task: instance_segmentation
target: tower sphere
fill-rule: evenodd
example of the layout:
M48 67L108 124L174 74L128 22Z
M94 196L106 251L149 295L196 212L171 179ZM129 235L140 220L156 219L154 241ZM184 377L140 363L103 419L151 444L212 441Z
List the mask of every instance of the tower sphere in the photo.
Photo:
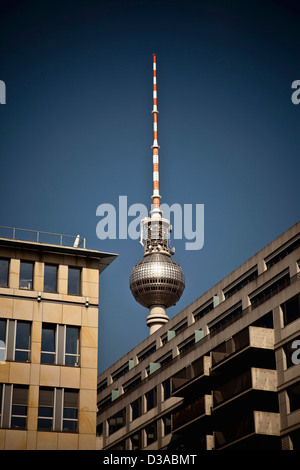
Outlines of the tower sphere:
M180 298L185 287L185 280L183 272L180 266L169 255L161 253L152 253L142 258L134 267L131 273L130 280L130 289L137 302L148 308L155 305L162 305L166 308L175 305Z

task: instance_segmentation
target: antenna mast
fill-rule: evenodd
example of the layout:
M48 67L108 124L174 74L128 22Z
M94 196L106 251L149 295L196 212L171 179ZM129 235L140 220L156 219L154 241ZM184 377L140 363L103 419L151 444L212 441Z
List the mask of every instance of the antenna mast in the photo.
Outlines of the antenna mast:
M157 92L156 69L156 54L153 54L153 108L152 112L153 116L153 143L152 147L153 161L153 182L152 209L151 213L153 218L161 218L162 213L160 209L160 199L161 197L159 193L159 148L157 134L157 117L158 113L157 104Z

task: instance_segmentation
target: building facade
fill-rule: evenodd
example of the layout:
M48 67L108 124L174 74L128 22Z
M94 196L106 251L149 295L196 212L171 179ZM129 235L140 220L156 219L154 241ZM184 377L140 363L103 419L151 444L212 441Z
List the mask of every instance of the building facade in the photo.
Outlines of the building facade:
M97 424L98 448L106 450L165 450L180 451L191 450L254 449L300 449L300 221L200 297L102 373L98 376L98 413Z
M96 416L99 283L99 275L114 259L117 255L81 248L78 237L73 246L65 246L63 242L47 243L10 238L0 238L0 449L42 449L96 449Z

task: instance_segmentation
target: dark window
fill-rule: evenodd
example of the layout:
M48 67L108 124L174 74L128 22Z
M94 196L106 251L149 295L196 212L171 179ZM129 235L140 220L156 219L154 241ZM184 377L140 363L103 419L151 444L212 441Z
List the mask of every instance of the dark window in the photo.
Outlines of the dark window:
M79 344L80 334L80 328L66 325L47 324L43 324L42 329L41 361L44 364L57 364L69 366L79 366L80 348Z
M109 431L109 435L110 435L115 432L122 427L125 426L125 409L123 409L108 419Z
M298 382L291 386L287 389L287 393L289 398L290 406L290 412L293 412L299 409L300 409L300 382Z
M42 329L42 333L41 356L41 363L46 364L55 364L56 360L56 324L43 324Z
M28 387L19 385L13 385L12 403L11 414L11 428L16 429L26 429L27 414L28 396Z
M44 271L44 291L47 292L57 292L57 274L58 268L56 267L58 266L45 264Z
M164 415L162 419L163 421L164 435L171 433L171 413L167 413L169 414Z
M141 449L142 444L141 433L140 431L135 434L132 435L130 439L131 439L131 444L132 450L137 450Z
M211 336L212 336L223 330L237 320L242 317L242 307L241 305L237 307L230 310L228 314L229 315L224 316L221 320L212 325L211 329L210 327L210 332Z
M22 289L29 289L29 290L33 289L33 264L34 263L30 262L21 261L20 266L20 271L19 288Z
M65 365L70 366L78 366L79 364L79 344L80 328L78 327L66 326L65 350Z
M258 277L258 271L256 270L250 274L242 280L236 284L236 285L225 292L224 291L225 299L226 299L232 296L232 295L240 290L248 284Z
M157 429L156 422L154 422L145 427L146 435L146 444L147 446L156 441L157 439Z
M292 252L297 249L300 245L300 239L298 239L288 247L284 249L279 253L267 261L266 264L267 269L268 269L278 262L283 259Z
M279 279L251 298L251 303L252 309L256 308L263 303L268 300L281 291L290 285L290 278L288 272L287 274L283 276Z
M78 428L78 397L79 395L78 390L66 390L65 388L64 393L63 418L63 431L70 432L77 432Z
M38 420L38 430L42 430L49 431L53 430L54 408L54 389L46 387L40 387L39 394Z
M156 387L154 388L145 394L146 400L146 411L148 411L157 405L157 398Z
M80 295L81 293L81 268L69 267L68 270L68 294L73 295Z
M183 344L182 346L179 346L179 354L181 354L183 353L192 347L195 343L195 336L193 336L192 339L191 339Z
M299 318L300 318L300 293L283 304L281 306L283 313L284 320L284 324L285 326Z
M213 302L212 302L206 307L199 310L201 311L196 312L194 315L195 322L201 318L211 311L214 307Z
M0 259L0 287L6 287L8 286L9 270L9 260L7 259Z
M141 397L138 398L138 399L131 403L132 416L132 420L136 419L137 417L141 416L142 410L142 406Z
M151 347L139 355L138 356L138 361L141 362L144 360L156 351L156 344L154 343Z
M165 400L171 396L171 382L170 378L168 379L162 383L163 387L163 400Z
M1 319L0 320L0 362L3 361L1 362L5 361L6 357L6 334L7 320Z
M30 342L31 326L30 322L21 321L17 320L16 325L16 332L15 355L15 361L24 362L28 362L30 359Z

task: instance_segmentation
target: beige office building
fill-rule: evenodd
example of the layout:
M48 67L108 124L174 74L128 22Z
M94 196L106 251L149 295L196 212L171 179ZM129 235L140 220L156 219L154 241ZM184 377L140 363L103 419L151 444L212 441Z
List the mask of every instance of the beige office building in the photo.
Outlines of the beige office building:
M61 235L19 231L12 229L0 241L0 449L43 449L96 449L98 315L99 293L99 274L115 259L115 255L85 248L85 241L79 237L69 238ZM36 237L34 241L24 241L25 236ZM49 241L42 242L43 237Z
M148 450L189 451L233 449L300 449L300 221L288 230L197 299L106 370L98 376L98 416L97 420L98 448L106 450L121 449L128 450L143 449Z

